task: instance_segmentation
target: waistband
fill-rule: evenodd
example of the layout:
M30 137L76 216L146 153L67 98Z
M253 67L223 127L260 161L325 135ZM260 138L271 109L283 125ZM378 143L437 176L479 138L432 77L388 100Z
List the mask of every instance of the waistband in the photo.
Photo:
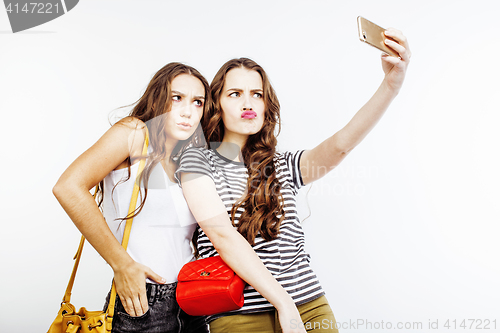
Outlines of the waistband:
M146 292L148 299L149 304L157 302L155 301L162 300L168 298L175 298L175 294L176 290L177 282L173 282L175 283L160 284L146 283Z

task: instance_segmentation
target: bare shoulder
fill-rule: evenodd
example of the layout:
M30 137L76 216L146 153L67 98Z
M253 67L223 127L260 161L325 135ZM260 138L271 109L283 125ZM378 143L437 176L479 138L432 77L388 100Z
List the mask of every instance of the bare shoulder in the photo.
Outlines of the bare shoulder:
M115 125L123 126L131 130L144 130L146 126L146 124L138 118L130 116L127 116L127 117L120 119Z
M61 181L80 184L90 189L105 178L111 171L127 167L130 160L133 164L135 159L141 155L145 136L146 126L143 122L136 118L128 117L121 120L108 129L101 138L88 149L79 156L66 170L61 177Z
M137 136L135 135L144 137L146 132L146 124L142 121L140 119L133 117L129 116L120 120L113 125L118 130L125 131L130 135Z
M145 123L139 119L134 117L125 117L116 123L113 127L117 126L122 130L127 132L128 141L128 145L130 153L131 162L134 163L135 160L142 155L142 151L146 134L147 128Z

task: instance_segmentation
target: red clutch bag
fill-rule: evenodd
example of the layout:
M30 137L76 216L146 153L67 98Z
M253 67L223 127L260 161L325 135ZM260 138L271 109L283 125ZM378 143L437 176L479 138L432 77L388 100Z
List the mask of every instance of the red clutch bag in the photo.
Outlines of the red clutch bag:
M246 283L218 256L193 261L188 263L183 266L178 275L178 281L176 291L176 297L180 308L190 315L194 316L211 315L238 309L242 307L244 303L243 291Z

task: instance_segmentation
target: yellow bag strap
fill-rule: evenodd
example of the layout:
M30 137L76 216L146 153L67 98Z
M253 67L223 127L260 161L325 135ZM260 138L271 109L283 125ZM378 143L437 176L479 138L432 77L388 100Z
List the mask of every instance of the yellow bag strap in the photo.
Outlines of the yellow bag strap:
M149 140L149 134L146 126L146 133L145 140L142 152L142 157L139 164L136 180L134 184L133 192L129 207L129 211L127 216L131 216L136 208L137 201L140 187L139 182L140 176L145 166L146 159L144 158L147 156ZM107 311L107 321L110 326L114 314L114 310L116 297L116 289L115 282L113 281L111 293ZM129 238L133 220L133 217L127 220L124 232L122 243L122 247L126 250L128 245Z
M81 256L85 239L83 235L82 234L78 250L74 257L75 262L71 276L64 296L62 303L68 303L70 302L71 292L74 282Z
M140 188L139 183L140 176L143 170L145 165L149 141L149 134L146 126L146 133L142 153L142 157L140 161L138 170L129 207L129 211L127 216L131 216L136 208L137 201ZM73 286L84 245L85 238L82 234L79 246L74 258L75 261L73 269L62 303L69 303ZM114 313L114 308L116 297L116 289L114 281L113 281L111 293L107 311L107 324L111 325L111 323ZM127 219L122 242L122 246L125 250L127 249L133 218Z

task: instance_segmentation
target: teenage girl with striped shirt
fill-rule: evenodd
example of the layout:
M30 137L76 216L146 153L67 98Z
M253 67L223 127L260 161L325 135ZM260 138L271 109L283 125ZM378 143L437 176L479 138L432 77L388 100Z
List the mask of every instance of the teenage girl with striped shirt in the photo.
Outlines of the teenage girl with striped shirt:
M238 310L209 317L211 333L231 332L306 332L336 332L335 319L319 282L309 264L309 256L304 250L304 235L296 212L295 197L299 188L320 178L339 164L354 147L358 145L380 119L402 86L411 54L406 39L399 30L388 29L386 44L400 54L399 58L383 54L382 65L385 75L383 82L370 100L360 109L346 126L312 150L280 153L276 152L275 124L279 124L279 102L264 70L253 61L245 58L230 60L220 68L211 85L212 105L203 124L207 141L211 143L211 149L196 148L187 150L182 156L176 175L181 181L184 195L193 214L198 222L197 248L202 258L219 255L238 275L252 284L245 289L245 305ZM298 308L296 312L289 311L290 297ZM261 259L261 264L255 254Z

